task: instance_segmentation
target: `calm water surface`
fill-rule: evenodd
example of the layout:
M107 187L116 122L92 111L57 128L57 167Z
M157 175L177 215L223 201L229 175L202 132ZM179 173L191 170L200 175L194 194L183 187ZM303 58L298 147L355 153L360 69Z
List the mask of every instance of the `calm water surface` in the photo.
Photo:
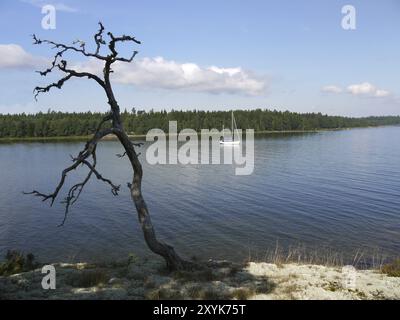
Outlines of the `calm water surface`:
M373 251L378 249L385 254L395 256L400 252L400 127L382 127L310 134L272 135L258 138L255 143L255 170L252 176L236 176L230 165L207 165L185 166L179 165L151 166L144 163L144 193L159 237L172 244L184 255L208 258L241 260L249 256L260 257L277 243L284 248L301 244L311 248L325 246L347 253L360 249ZM98 148L99 171L123 187L119 197L113 197L107 185L94 180L89 184L71 213L64 227L56 227L63 219L63 206L58 203L51 208L37 198L23 195L22 191L37 189L44 192L51 192L58 181L61 169L70 164L69 154L77 154L84 143L28 143L0 144L0 254L11 248L34 253L42 261L106 260L124 257L131 253L148 255L126 185L132 176L126 160L114 156L122 151L117 142L102 142ZM86 171L82 169L71 175L70 183L76 182Z

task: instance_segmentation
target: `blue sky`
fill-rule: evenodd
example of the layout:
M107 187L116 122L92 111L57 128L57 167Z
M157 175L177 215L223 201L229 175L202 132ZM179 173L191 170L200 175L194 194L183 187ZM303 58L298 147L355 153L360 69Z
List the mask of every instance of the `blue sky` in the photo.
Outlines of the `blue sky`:
M327 1L314 0L292 1L238 1L234 0L170 1L87 1L64 0L55 1L27 0L1 0L0 5L0 113L12 113L45 111L49 108L64 111L107 110L106 100L101 90L89 80L72 80L61 89L39 97L38 103L33 99L32 90L36 85L54 81L55 77L43 78L35 72L53 53L47 46L33 46L30 34L35 33L40 37L69 43L78 38L90 42L100 19L113 34L132 34L143 42L139 47L128 46L120 50L128 56L133 49L140 50L133 65L123 65L116 67L114 86L121 108L153 109L200 109L265 108L303 112L316 112L352 116L385 115L400 115L400 43L398 35L400 30L400 0ZM45 30L41 26L43 4L53 4L57 10L55 30ZM351 3L356 9L356 30L344 30L341 25L342 7ZM68 57L71 62L88 68L88 62L76 55Z

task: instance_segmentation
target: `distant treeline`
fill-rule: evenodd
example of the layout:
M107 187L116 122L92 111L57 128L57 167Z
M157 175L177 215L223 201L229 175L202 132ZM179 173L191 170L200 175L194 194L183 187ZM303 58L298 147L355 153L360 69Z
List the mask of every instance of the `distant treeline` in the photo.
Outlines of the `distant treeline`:
M308 130L361 127L400 124L400 116L353 118L323 115L319 113L310 113L302 114L286 111L286 112L256 109L257 110L239 110L234 112L238 128L244 129L249 128L259 131L275 131ZM50 111L46 113L9 115L0 115L0 137L4 138L11 137L45 137L82 136L92 134L105 114L88 112L84 113L66 113ZM168 121L175 119L178 123L178 130L185 128L191 128L197 130L215 128L221 130L223 125L230 127L231 115L229 111L150 111L137 111L133 109L130 113L126 111L122 113L123 122L126 130L131 134L141 135L153 128L159 128L168 131Z

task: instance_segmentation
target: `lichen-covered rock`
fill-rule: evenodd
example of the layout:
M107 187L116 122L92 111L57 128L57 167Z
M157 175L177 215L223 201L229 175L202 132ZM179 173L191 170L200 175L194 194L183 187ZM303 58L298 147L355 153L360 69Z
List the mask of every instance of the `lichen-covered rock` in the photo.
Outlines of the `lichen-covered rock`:
M390 277L375 270L357 270L326 266L289 264L281 265L251 262L246 265L236 265L225 261L221 262L215 261L207 263L208 267L202 270L168 273L159 260L132 260L115 264L104 264L98 265L81 263L77 264L54 264L57 273L55 290L44 290L41 286L42 274L40 269L5 277L0 277L0 299L163 299L400 299L400 277Z

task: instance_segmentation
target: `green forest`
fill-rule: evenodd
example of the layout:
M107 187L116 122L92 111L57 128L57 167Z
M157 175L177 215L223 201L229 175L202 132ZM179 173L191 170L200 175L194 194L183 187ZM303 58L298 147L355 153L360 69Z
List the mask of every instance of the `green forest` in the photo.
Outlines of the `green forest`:
M238 128L245 129L250 128L257 132L266 131L305 131L323 129L333 129L389 125L400 125L400 116L353 118L324 115L320 113L307 113L303 114L285 111L255 109L257 110L235 110L235 116ZM0 138L52 137L85 136L92 133L105 114L89 112L81 113L67 113L48 111L47 113L6 115L0 115ZM178 122L178 130L185 128L191 128L197 130L215 128L221 130L223 125L230 127L231 117L230 111L200 111L196 110L190 111L138 111L134 110L122 112L123 122L126 130L131 134L142 135L147 133L149 129L158 128L168 132L168 121L174 120Z

